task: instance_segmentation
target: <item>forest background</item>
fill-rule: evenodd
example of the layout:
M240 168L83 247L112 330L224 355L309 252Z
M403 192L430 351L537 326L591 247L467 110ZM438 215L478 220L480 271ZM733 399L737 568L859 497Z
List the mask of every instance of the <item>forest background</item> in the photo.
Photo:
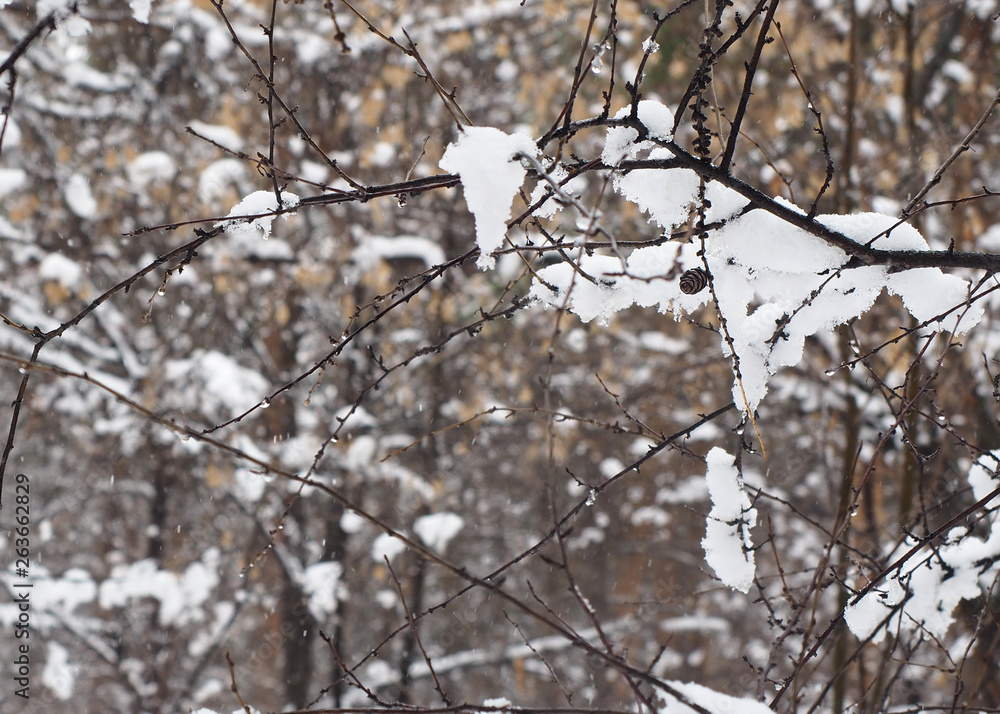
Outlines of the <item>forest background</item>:
M1000 309L993 275L1000 267L997 10L994 0L683 2L549 0L270 2L259 0L6 1L0 3L0 279L3 509L0 513L0 679L5 711L471 711L1000 711L1000 531L997 494ZM860 295L872 300L836 317L813 315L824 297ZM827 244L853 258L815 263ZM730 310L733 285L748 290L744 309ZM768 314L770 330L755 337L752 320ZM798 338L802 354L774 356ZM503 242L487 242L498 220Z

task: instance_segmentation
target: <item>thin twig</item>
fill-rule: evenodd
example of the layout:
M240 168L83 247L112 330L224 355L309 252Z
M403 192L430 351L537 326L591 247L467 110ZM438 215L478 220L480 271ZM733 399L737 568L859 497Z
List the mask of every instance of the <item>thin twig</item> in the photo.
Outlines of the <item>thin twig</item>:
M432 662L423 644L418 632L417 626L406 600L401 584L393 569L387 556L383 553L383 559L397 590L398 596L414 639L430 672L436 690L445 706L450 706L454 704L444 692Z

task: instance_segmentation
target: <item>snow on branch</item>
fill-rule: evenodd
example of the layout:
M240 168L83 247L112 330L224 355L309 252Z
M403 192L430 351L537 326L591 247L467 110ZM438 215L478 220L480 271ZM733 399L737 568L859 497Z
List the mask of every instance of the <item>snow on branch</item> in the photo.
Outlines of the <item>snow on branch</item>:
M974 536L970 528L962 526L951 529L941 546L923 551L923 557L908 559L881 585L872 589L845 609L844 618L851 631L860 639L880 643L888 633L921 630L942 641L955 620L955 610L963 600L974 600L991 591L1000 575L1000 511L987 511L978 530L985 531L982 537ZM994 467L1000 452L995 451L992 455L983 455L970 469L967 477L975 499L980 501L995 493L1000 484L1000 480ZM913 547L916 541L909 537L887 559L893 562Z
M282 192L280 207L273 191L260 190L250 194L232 208L225 220L216 224L217 227L224 227L231 235L238 236L250 234L258 234L265 240L270 238L274 217L281 211L286 219L292 214L285 212L299 205L299 197L287 191Z
M940 322L942 329L963 334L980 322L984 308L976 302L948 317L939 317L970 301L969 281L936 268L938 258L958 253L933 251L915 228L891 216L874 213L809 217L802 209L780 198L770 198L658 136L670 115L669 109L648 100L639 104L639 119L649 123L644 140L634 128L613 126L608 129L602 160L617 167L613 182L614 190L644 211L666 236L687 223L695 211L703 209L707 229L699 241L674 241L633 250L623 266L618 256L596 254L583 256L576 267L595 280L580 281L574 266L563 263L540 269L530 294L546 307L569 307L584 321L609 319L612 314L635 305L680 315L691 313L711 300L710 291L686 294L673 276L682 271L709 269L718 310L732 340L720 340L723 354L738 357L742 386L734 379L733 400L744 409L755 410L767 392L768 381L780 368L797 365L802 358L805 338L849 322L868 311L883 290L898 297L918 322ZM701 182L705 182L705 208L697 208ZM962 254L969 266L976 254ZM646 159L633 158L641 151L649 153Z
M492 269L496 263L492 254L503 242L513 200L524 180L527 171L513 158L519 154L536 156L537 148L532 140L524 134L510 135L492 127L466 127L456 142L449 145L440 162L441 168L460 175L466 202L476 221L476 240L481 252L478 263L481 269Z
M748 592L753 583L755 567L750 530L756 524L757 512L751 505L743 486L742 478L732 456L722 448L714 447L707 455L707 482L713 506L706 521L706 534L702 542L708 564L725 584L744 593Z

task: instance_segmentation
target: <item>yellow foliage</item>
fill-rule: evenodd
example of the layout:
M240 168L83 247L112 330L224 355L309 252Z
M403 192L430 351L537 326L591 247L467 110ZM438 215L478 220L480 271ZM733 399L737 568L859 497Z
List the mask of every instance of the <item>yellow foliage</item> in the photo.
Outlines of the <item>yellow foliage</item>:
M294 281L296 285L303 289L311 289L325 285L329 285L334 279L335 275L332 267L327 264L307 263L297 263L294 270Z
M445 51L451 53L457 53L467 51L472 45L473 41L472 34L467 30L462 30L448 36L443 45Z
M207 486L211 488L221 488L231 483L233 476L233 468L231 463L212 460L205 468L204 479Z
M275 305L273 317L274 321L278 327L285 327L290 322L291 316L291 312L286 302L282 301Z
M376 83L365 95L362 101L360 109L360 120L363 125L371 127L378 126L385 110L385 98L386 94L384 89L380 83Z
M69 289L59 281L55 280L48 280L43 283L42 290L47 302L51 305L56 305L61 303L67 299L71 294Z
M40 208L40 201L37 195L33 193L20 196L15 200L5 198L4 204L5 216L10 222L17 223L28 220Z
M231 292L237 287L237 283L231 274L219 271L214 276L214 284L213 282L214 291L219 294L225 294Z
M388 65L381 71L380 76L391 89L402 89L415 75L413 69L398 65Z

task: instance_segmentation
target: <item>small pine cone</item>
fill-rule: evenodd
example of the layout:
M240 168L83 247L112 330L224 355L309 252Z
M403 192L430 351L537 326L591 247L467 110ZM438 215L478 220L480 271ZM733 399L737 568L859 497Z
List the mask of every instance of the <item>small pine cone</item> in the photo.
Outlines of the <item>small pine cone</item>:
M686 271L680 276L679 282L680 290L686 294L694 294L699 292L707 286L709 278L708 274L703 268L694 268Z

